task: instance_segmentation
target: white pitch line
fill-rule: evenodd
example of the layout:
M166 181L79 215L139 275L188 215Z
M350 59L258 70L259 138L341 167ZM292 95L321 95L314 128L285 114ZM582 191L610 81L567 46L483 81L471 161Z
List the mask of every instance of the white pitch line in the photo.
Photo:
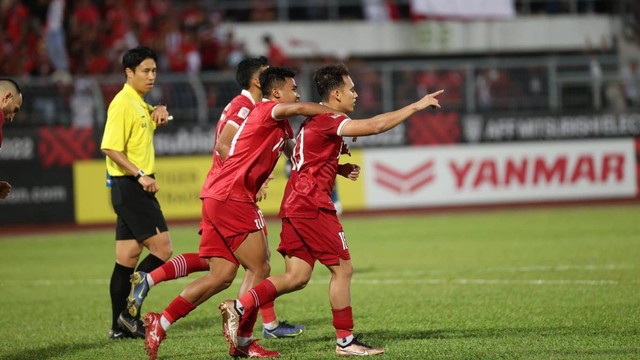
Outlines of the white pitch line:
M549 286L556 286L560 285L573 286L581 285L588 286L596 286L619 285L621 281L615 280L605 280L583 279L570 280L564 279L476 279L469 278L439 279L434 278L428 279L401 279L397 278L393 279L361 279L356 278L352 279L352 284L377 285L441 285L445 284L462 285L526 285ZM0 281L0 287L22 286L29 285L37 287L66 286L89 285L104 286L109 284L109 279L63 280L50 280L42 279L29 282L20 281L4 280ZM316 280L312 279L308 284L315 285L324 285L328 284L328 280ZM194 279L179 279L171 282L182 284L191 282ZM242 279L238 278L233 282L237 284L241 283ZM639 282L629 282L635 284Z
M448 284L461 285L587 285L591 286L608 285L618 285L620 281L614 280L560 280L535 279L527 280L505 279L475 279L460 278L456 279L353 279L352 284L381 285L394 285L411 284L434 285ZM316 283L328 283L328 281L313 281L312 279L311 284Z
M499 272L555 272L578 271L589 271L612 270L625 270L634 268L634 266L629 264L607 264L603 265L567 265L545 266L535 266L511 268L490 268L479 271L482 272L492 273Z
M439 274L457 274L506 273L555 272L580 271L621 270L635 269L635 265L627 264L606 264L602 265L566 265L544 266L534 266L507 268L494 268L459 270L433 270L356 274L352 282L364 284L431 284L435 285L448 283L457 284L522 284L545 285L614 285L620 282L616 280L546 280L542 279L534 280L486 279L436 279L432 278L422 279L415 279L415 277L424 277ZM60 286L91 285L102 285L109 284L109 279L89 279L81 280L73 279L61 280L39 279L29 282L34 286ZM20 284L25 285L24 281L5 280L0 280L0 287ZM189 284L194 278L181 278L172 282L183 284ZM309 283L316 284L327 283L327 280L313 280ZM368 279L367 275L383 275L383 278L374 278ZM233 283L241 283L242 279L238 277Z
M603 265L566 265L544 266L531 266L523 267L501 268L468 269L456 270L440 270L410 271L393 273L396 275L403 276L419 276L443 274L462 273L466 274L495 273L519 273L542 272L556 272L579 271L624 270L634 269L636 266L629 264L607 264Z
M459 284L476 284L481 285L485 284L492 285L492 284L499 285L572 285L587 285L591 286L608 285L618 285L620 281L614 280L547 280L543 279L523 280L495 279L455 279L452 283Z

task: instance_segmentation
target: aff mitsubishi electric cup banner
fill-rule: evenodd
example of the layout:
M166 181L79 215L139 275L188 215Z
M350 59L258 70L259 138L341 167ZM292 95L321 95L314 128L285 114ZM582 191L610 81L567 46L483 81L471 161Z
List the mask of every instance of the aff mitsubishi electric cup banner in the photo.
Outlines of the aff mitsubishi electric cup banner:
M637 193L635 148L633 139L523 143L401 148L382 150L367 150L364 155L363 169L367 207L373 209L525 202L615 198L633 198Z

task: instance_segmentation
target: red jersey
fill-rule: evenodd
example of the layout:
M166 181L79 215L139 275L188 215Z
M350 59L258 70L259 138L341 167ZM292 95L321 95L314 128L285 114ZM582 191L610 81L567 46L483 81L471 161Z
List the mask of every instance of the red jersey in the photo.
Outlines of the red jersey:
M329 114L322 114L305 120L301 126L292 158L292 171L286 187L279 215L281 217L298 217L313 218L317 217L319 209L335 210L331 197L338 168L338 161L341 153L343 142L341 134L343 126L352 119L345 115Z
M215 167L208 175L201 193L200 198L212 198L225 202L227 198L243 202L256 202L256 194L275 166L281 154L287 139L293 138L293 132L287 119L277 120L273 118L273 109L280 103L273 101L264 101L257 104L248 117L241 125L232 142L227 158L221 167Z
M251 111L255 107L255 103L250 92L247 90L242 90L242 92L230 101L224 109L217 123L215 134L215 143L217 144L220 135L227 123L237 128L245 121ZM221 167L224 161L216 150L214 145L213 154L213 163L210 172L217 167Z
M220 134L228 122L238 129L246 119L251 111L256 106L249 90L242 90L242 92L230 101L224 109L218 121L215 132L215 144L217 144ZM221 167L224 161L216 150L214 145L213 154L213 161L202 190L200 197L204 198L205 189L210 186L209 182L215 168Z

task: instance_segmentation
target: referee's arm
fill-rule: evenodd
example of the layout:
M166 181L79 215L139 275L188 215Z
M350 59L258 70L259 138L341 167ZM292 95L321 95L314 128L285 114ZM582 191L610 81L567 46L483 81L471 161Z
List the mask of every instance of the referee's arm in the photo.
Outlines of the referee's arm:
M136 176L140 170L140 169L129 160L123 152L115 150L102 148L102 152L117 164L128 173L133 176ZM143 176L138 179L138 181L142 186L145 191L156 193L159 189L154 178L147 176Z

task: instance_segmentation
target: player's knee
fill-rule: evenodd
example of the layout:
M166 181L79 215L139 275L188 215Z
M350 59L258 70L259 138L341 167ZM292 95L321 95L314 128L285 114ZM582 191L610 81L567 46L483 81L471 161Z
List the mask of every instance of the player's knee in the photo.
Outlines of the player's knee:
M304 289L307 286L308 282L298 282L296 283L295 284L294 289L297 291Z
M261 273L262 277L266 279L266 278L270 276L271 270L270 264L267 262L261 266Z
M234 278L222 278L222 280L220 283L221 290L222 290L229 288L233 283Z
M300 290L305 288L310 280L310 276L308 276L305 274L289 274L291 275L290 279L290 283L295 290L296 291Z
M247 274L251 274L261 279L265 279L270 276L270 274L271 268L269 263L265 261L265 263L256 264L256 265L249 267L246 268L246 270Z
M353 268L341 268L343 267L335 269L332 273L332 281L338 280L347 281L351 281L353 273Z
M221 270L216 270L215 272L210 270L206 277L208 282L213 285L214 284L221 284L219 285L223 290L231 286L236 276L237 271L225 270L219 271Z
M352 277L354 270L351 262L342 262L339 267L338 270L338 274L343 277L350 278Z

